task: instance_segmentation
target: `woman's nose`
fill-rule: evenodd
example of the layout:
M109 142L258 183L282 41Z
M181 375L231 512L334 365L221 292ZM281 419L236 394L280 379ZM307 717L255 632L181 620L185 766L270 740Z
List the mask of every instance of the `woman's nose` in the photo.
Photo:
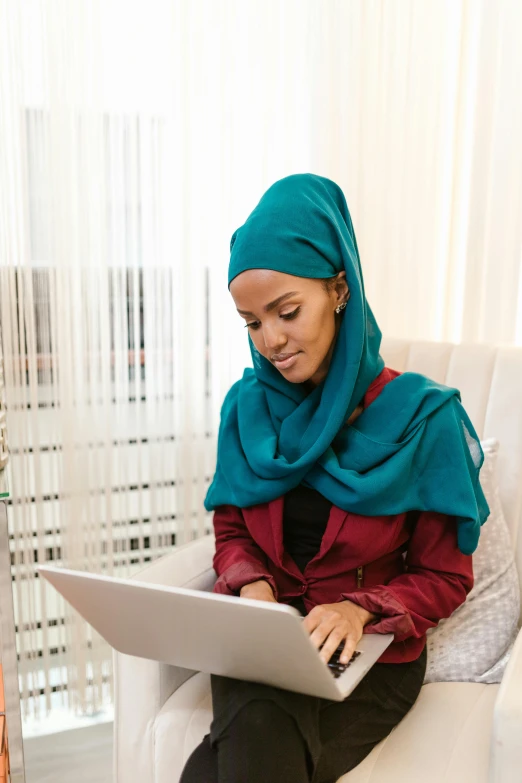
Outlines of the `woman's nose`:
M267 350L276 353L281 351L287 341L286 337L281 327L275 326L265 326L263 329L263 339Z

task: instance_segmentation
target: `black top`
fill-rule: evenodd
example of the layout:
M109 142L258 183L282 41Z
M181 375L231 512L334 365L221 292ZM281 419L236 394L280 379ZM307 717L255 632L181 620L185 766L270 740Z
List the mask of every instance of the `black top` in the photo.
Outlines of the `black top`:
M285 495L283 517L283 543L284 549L292 558L303 573L306 564L318 553L328 520L332 503L316 490L310 487L300 484Z
M302 573L306 565L319 551L323 535L327 525L332 503L316 490L301 484L285 494L283 517L283 548L292 558ZM306 610L301 597L296 597L290 603L297 608L305 616Z

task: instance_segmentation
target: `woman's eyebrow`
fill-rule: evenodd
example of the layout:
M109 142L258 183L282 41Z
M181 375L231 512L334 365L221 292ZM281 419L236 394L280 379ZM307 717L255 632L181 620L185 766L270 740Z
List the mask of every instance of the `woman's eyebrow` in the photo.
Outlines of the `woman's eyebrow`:
M282 295L268 304L263 308L264 312L268 312L272 310L283 300L291 296L298 294L299 292L295 291L291 291ZM237 308L237 312L243 315L254 315L251 311L244 311Z

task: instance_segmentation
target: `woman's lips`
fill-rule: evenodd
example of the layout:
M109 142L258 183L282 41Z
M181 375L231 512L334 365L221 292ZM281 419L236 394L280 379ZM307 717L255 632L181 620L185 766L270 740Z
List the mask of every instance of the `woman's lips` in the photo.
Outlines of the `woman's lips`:
M294 364L298 357L300 353L299 351L288 358L281 361L274 361L275 364L278 369L286 369L290 367Z

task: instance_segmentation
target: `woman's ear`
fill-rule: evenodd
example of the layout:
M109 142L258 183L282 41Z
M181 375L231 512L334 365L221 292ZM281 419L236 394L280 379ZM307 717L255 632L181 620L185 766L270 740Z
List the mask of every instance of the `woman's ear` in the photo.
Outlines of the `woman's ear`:
M350 297L351 293L348 285L346 279L346 273L344 269L343 271L338 274L336 282L338 284L342 281L346 282L347 289L347 293L346 300L347 302Z

